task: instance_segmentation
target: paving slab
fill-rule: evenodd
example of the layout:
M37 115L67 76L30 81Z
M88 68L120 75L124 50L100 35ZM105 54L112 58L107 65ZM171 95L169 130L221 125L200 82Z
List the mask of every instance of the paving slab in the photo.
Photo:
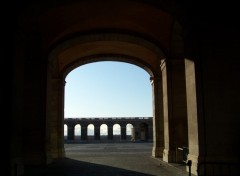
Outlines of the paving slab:
M40 168L29 168L24 176L56 176L54 175L61 176L187 176L190 174L185 171L185 166L182 164L169 164L161 160L161 158L153 158L151 155L152 143L97 143L93 144L65 144L66 158L59 160L57 160L53 163L47 166Z

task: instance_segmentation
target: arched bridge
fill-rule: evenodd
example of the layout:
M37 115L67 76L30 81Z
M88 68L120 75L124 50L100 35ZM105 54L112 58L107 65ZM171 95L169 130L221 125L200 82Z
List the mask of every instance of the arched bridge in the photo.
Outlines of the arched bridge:
M80 138L81 141L87 141L91 138L95 141L100 141L102 140L100 130L101 125L105 124L106 126L107 124L107 135L105 136L106 140L114 141L114 137L113 126L116 124L120 125L120 135L118 139L122 141L133 140L133 141L137 140L146 141L152 141L153 137L152 121L152 117L125 117L123 118L66 118L64 119L64 123L67 127L67 138L66 136L67 141L72 141L76 140L75 129L76 125L80 125L81 129L81 133ZM94 131L93 136L89 136L88 133L88 127L91 123L94 127ZM127 135L127 127L128 123L132 125L131 132L131 136Z

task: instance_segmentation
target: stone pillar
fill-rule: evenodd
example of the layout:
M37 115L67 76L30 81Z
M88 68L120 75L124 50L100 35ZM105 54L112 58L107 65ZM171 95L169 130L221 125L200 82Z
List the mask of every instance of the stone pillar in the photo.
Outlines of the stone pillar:
M163 94L163 104L164 124L164 146L163 157L163 161L170 162L174 162L175 160L175 153L173 143L173 129L171 125L172 125L172 104L171 99L172 101L171 94L171 66L170 61L162 60L161 66L162 74Z
M126 140L127 139L126 134L126 126L121 125L121 140Z
M192 165L191 169L192 173L197 175L197 169L198 163L201 158L199 157L200 153L199 139L200 135L198 134L199 130L197 106L196 84L195 67L194 61L189 60L185 59L186 79L186 84L187 104L188 124L188 131L189 149L188 160L192 160Z
M178 150L179 147L188 147L188 132L187 115L186 92L185 69L184 60L168 60L163 61L161 66L162 70L163 82L164 116L164 128L165 146L163 160L167 162L182 162L183 158L182 157L182 151Z
M162 157L163 153L164 145L164 138L163 119L163 104L162 85L162 78L157 76L151 78L153 97L153 103L152 101L153 107L153 116L152 123L153 121L152 128L152 137L153 143L152 156L155 157Z
M47 163L51 163L53 159L61 158L65 157L64 142L64 128L63 124L64 118L63 108L64 98L64 87L65 83L66 82L61 79L52 77L52 75L48 73L48 81L47 94L46 125L46 142L46 155ZM50 69L49 72L51 72Z
M108 140L113 140L113 126L112 125L108 125Z
M142 141L146 141L147 137L147 128L143 123L140 128L140 140Z
M139 126L134 126L135 131L134 129L135 133L135 140L139 140L140 138L140 132L139 128L140 130Z
M135 127L131 128L131 141L134 142L135 142L135 128L133 128Z
M71 124L69 125L68 126L68 134L67 139L70 140L74 140L75 138L75 133L74 135L75 129L74 131L74 126L75 125Z
M94 130L94 139L96 140L100 140L100 126L95 125Z
M82 141L86 141L87 139L87 126L84 124L82 124L81 127L81 139Z
M148 128L148 135L147 138L148 136L147 140L149 141L152 141L153 139L153 129L152 125L149 125Z

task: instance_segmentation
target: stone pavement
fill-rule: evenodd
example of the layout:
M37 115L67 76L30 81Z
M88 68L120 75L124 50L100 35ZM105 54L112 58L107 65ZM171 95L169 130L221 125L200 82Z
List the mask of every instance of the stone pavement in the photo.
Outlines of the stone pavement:
M99 143L95 144L65 144L66 155L66 159L59 160L47 166L39 168L26 168L27 173L23 176L188 176L189 174L185 171L185 167L181 164L177 164L173 165L165 163L160 159L158 159L151 157L152 143Z

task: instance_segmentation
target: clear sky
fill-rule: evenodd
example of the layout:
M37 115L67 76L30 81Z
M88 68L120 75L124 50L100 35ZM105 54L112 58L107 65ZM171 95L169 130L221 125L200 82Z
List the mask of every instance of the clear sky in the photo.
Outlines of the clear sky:
M135 65L121 62L115 62L105 61L103 62L97 62L84 65L77 68L70 72L66 77L65 94L65 102L64 117L67 118L96 117L152 117L152 88L150 80L150 75L143 69Z

